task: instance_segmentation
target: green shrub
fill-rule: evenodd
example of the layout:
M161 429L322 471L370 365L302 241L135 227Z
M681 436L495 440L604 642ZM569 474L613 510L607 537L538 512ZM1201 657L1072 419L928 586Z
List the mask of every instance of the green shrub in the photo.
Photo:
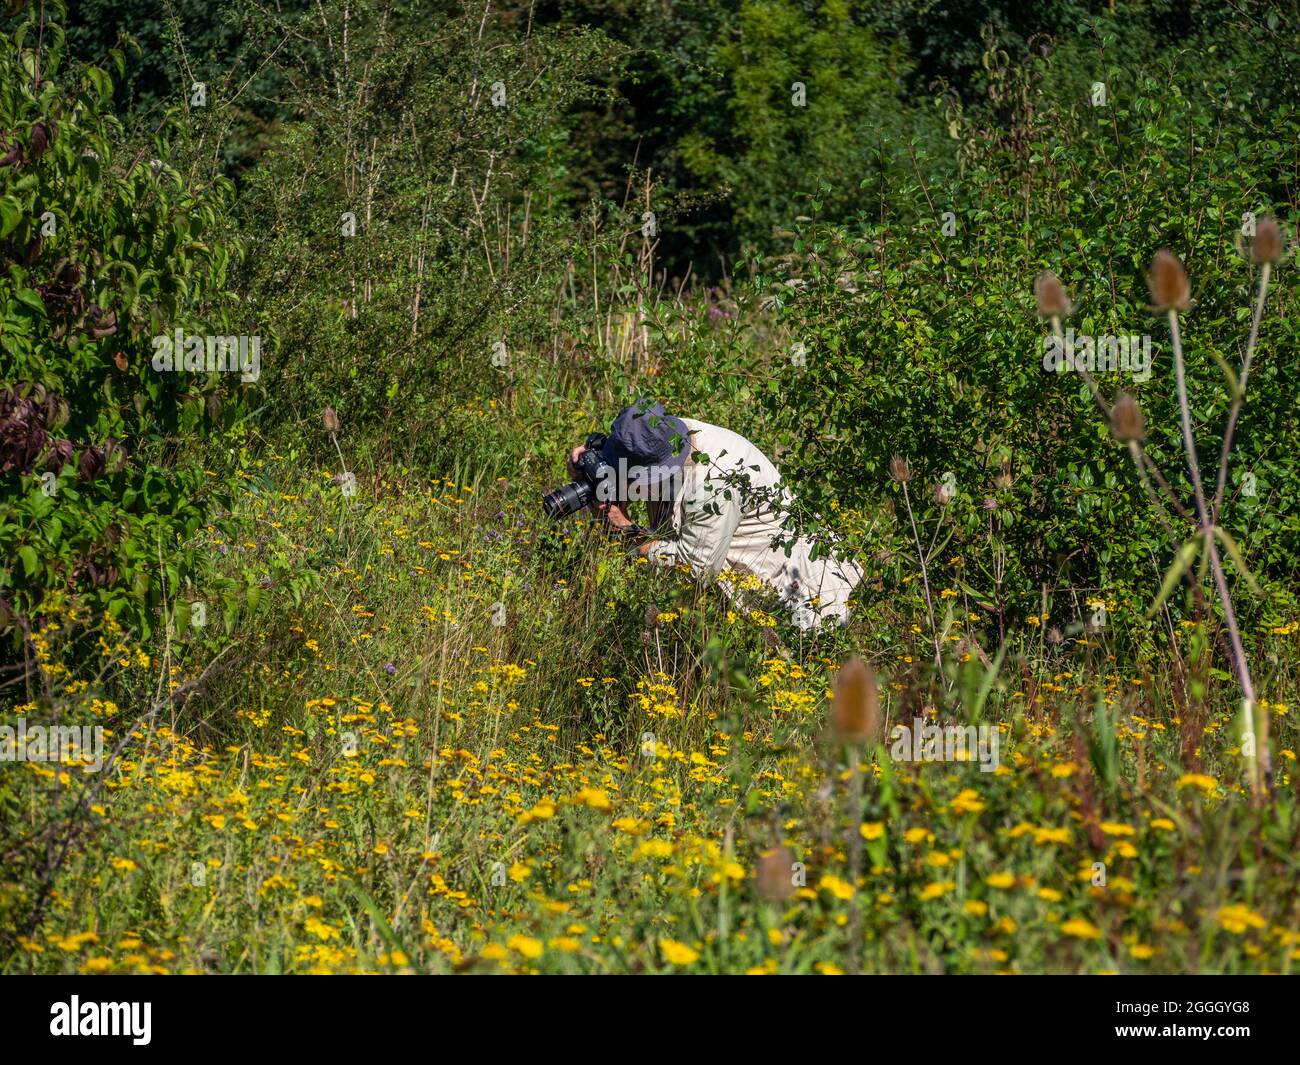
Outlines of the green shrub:
M1080 375L1044 371L1046 327L1036 318L1034 278L1044 268L1059 274L1077 309L1067 323L1083 336L1150 336L1155 353L1151 376L1100 372L1102 392L1132 391L1146 411L1151 449L1186 498L1167 326L1149 307L1144 273L1154 251L1168 245L1187 261L1196 300L1185 326L1202 464L1213 468L1231 396L1214 356L1238 363L1255 287L1240 235L1245 212L1294 217L1295 204L1277 180L1296 167L1300 120L1293 107L1256 114L1250 86L1235 83L1228 67L1197 77L1194 56L1171 56L1161 69L1133 75L1108 70L1106 107L1061 90L1054 61L1038 62L1008 73L1003 94L1014 110L1005 128L971 117L962 132L962 177L891 187L886 217L848 226L813 222L802 231L797 260L763 284L792 341L806 346L806 368L793 365L789 345L774 364L763 407L794 454L797 482L811 510L828 513L834 502L867 510L903 502L886 474L891 455L906 456L918 481L912 489L932 509L930 490L947 478L958 492L945 517L954 532L942 561L976 553L964 577L999 616L1037 613L1044 589L1067 583L1108 597L1157 584L1171 550L1123 449L1115 444ZM1225 518L1253 564L1280 580L1300 547L1300 524L1294 519L1300 476L1287 458L1300 444L1300 426L1286 369L1298 337L1290 272L1285 265L1270 295L1233 468L1235 487L1246 470L1255 473L1256 495L1231 492ZM905 517L867 546L888 551L907 530ZM1212 98L1232 103L1216 113Z
M482 12L444 14L433 5L409 5L399 11L367 3L326 5L324 26L316 14L285 25L299 52L278 57L292 84L295 117L249 179L241 197L239 220L251 243L238 284L246 303L274 327L281 356L268 370L268 419L298 437L333 405L347 428L372 434L379 449L414 459L462 452L471 421L464 409L482 395L506 391L529 350L549 344L558 293L578 246L565 187L569 111L598 92L592 79L611 59L611 47L598 35L581 31L540 31L527 39L482 19ZM331 31L346 7L352 61L341 52L342 34ZM424 25L434 14L441 31L426 40ZM317 435L322 454L333 454L327 438Z
M3 421L0 490L0 595L6 632L56 590L81 593L124 623L148 632L165 587L173 593L192 563L178 547L203 522L218 493L199 465L179 458L177 448L234 426L240 414L238 374L157 372L153 336L256 333L227 317L226 281L231 245L212 241L229 203L229 183L195 186L168 164L169 119L151 143L129 153L110 109L111 77L99 66L63 67L60 28L22 22L0 47L0 134L4 141L0 171L0 315L0 417ZM120 73L126 58L116 51L109 59Z

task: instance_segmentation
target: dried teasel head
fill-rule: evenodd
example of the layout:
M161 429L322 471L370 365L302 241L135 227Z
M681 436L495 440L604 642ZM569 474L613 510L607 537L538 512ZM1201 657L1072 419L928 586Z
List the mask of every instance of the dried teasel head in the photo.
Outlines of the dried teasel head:
M898 483L907 483L911 478L911 471L906 459L900 456L896 455L891 458L889 466L890 475L893 480Z
M1052 271L1042 271L1037 275L1034 285L1035 298L1039 314L1046 318L1065 318L1072 312L1073 307L1060 281Z
M1117 398L1111 410L1110 418L1112 431L1116 439L1124 443L1132 441L1141 442L1146 439L1145 418L1137 401L1128 393L1121 393Z
M1190 306L1190 285L1185 268L1178 257L1166 249L1162 249L1154 256L1148 275L1148 284L1153 304L1158 311L1185 310Z
M876 736L879 715L879 696L874 673L870 665L854 655L844 663L836 676L831 713L831 723L836 736L843 741L851 743L863 742Z
M341 424L337 414L332 406L327 406L323 413L323 422L325 430L330 433L338 433L341 429Z
M771 901L782 901L794 896L794 856L787 847L776 847L762 853L757 863L756 872L757 889L760 896Z
M1281 259L1283 252L1283 238L1279 223L1271 216L1264 216L1257 221L1253 240L1251 246L1251 256L1254 261L1262 263L1276 263Z

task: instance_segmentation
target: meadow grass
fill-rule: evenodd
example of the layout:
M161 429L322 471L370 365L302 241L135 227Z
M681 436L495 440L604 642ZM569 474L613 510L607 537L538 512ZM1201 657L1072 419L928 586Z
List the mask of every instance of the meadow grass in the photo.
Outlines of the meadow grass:
M1295 714L1269 703L1279 755L1277 794L1263 811L1247 807L1235 716L1214 676L1196 666L1204 632L1185 624L1167 673L1123 675L1101 636L1084 634L1048 659L1032 627L1008 654L987 665L964 644L950 609L942 675L928 670L932 641L871 609L848 631L802 643L772 614L638 561L582 521L543 527L532 487L487 476L364 482L357 497L344 497L329 474L274 455L253 465L226 534L210 527L205 545L230 573L312 572L305 593L269 581L262 601L231 637L215 622L144 649L102 622L76 643L74 615L37 634L46 675L66 717L98 721L129 742L101 777L29 762L8 785L34 834L51 807L67 817L80 788L98 785L67 855L7 876L8 972L349 972L353 971L778 972L1288 972L1299 957L1294 776ZM973 761L907 762L890 757L892 728L918 719L996 727L1000 759L995 773ZM870 658L881 676L878 738L844 743L829 726L835 671L852 649ZM1276 649L1265 691L1292 687L1296 625L1266 635ZM100 684L75 679L60 657L89 644L105 668ZM24 925L42 880L52 889L35 928Z

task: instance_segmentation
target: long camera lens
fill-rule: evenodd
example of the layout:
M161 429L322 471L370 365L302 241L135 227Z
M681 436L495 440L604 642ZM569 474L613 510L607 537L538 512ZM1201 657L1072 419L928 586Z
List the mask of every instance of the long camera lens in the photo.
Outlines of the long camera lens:
M584 480L571 482L542 496L542 505L547 516L553 519L561 518L578 511L589 504L594 496L594 489L590 483Z

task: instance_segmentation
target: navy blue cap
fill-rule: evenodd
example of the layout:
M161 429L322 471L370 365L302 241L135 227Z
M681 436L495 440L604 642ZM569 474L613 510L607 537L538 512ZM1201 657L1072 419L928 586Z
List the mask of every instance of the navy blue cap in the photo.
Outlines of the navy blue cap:
M626 460L626 467L642 484L653 484L674 473L682 467L690 450L689 430L679 418L666 414L662 404L646 400L639 400L620 411L612 425L602 452L604 461L617 468L620 459Z

